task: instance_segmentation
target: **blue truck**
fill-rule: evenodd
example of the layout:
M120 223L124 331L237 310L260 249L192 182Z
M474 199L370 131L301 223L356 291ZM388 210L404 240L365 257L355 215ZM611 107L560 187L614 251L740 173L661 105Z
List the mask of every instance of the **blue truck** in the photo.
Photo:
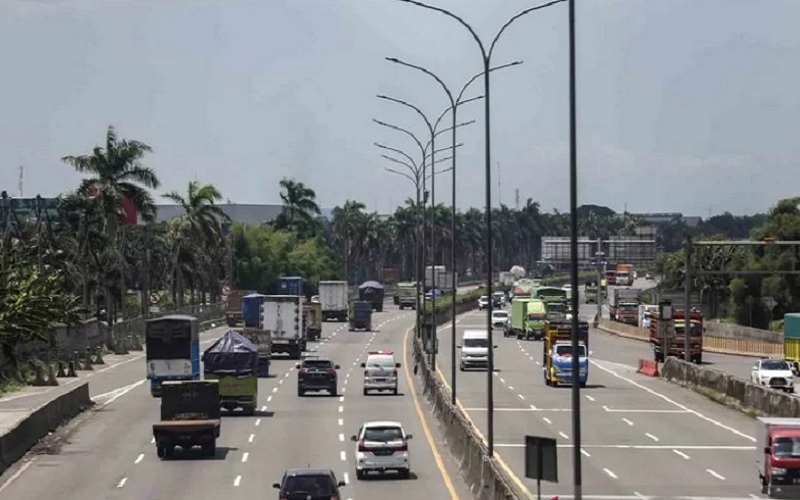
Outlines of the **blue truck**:
M300 276L280 276L278 283L278 290L275 292L279 295L298 296L304 296L304 278Z
M544 356L543 371L546 386L570 385L573 383L572 374L572 368L577 357L579 369L579 383L581 387L585 387L588 380L589 352L588 332L589 326L587 321L579 321L579 338L578 353L574 352L571 340L571 322L563 321L548 321L546 328L546 333L543 339Z
M372 331L372 311L373 307L370 302L359 300L351 301L348 313L349 327L349 331L355 331L357 330Z

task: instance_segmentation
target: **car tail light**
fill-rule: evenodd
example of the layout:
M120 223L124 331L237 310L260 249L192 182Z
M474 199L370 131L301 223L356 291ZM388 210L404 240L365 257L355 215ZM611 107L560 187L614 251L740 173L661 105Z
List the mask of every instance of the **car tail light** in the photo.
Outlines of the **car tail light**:
M364 372L364 376L366 377L369 376L369 371L365 370Z
M331 369L326 372L329 374L334 375L336 374L336 370L332 369Z
M301 375L304 375L308 373L308 369L305 368L301 368L298 373Z
M408 451L408 448L406 443L403 443L403 444L399 446L394 448L394 451L397 452L404 452Z
M364 440L363 439L358 442L358 451L361 452L367 452L368 450L365 446Z
M392 376L397 378L398 374L397 370L393 370L392 372Z

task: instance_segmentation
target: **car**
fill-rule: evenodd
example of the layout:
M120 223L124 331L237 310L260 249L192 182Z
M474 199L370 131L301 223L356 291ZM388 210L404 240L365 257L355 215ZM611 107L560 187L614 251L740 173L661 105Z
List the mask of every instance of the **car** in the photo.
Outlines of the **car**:
M654 280L654 278L652 274L648 272L647 274L646 272L645 278L646 280L650 280L650 281Z
M504 293L502 292L494 292L492 295L492 303L493 307L495 307L500 308L504 306L506 298Z
M356 435L351 436L351 441L355 442L356 479L365 479L367 473L372 472L384 473L389 472L398 472L401 478L406 479L410 477L410 467L408 442L413 436L406 433L403 427L399 422L389 421L364 422Z
M320 297L319 295L315 295L311 297L311 302L314 303L320 303Z
M331 396L336 396L338 388L338 376L336 370L340 369L339 365L335 364L332 360L312 355L306 355L301 363L295 364L298 370L297 387L297 393L298 397L304 397L306 392L313 391L328 391Z
M370 351L367 356L367 361L360 364L364 371L363 395L368 395L370 391L392 391L394 395L398 395L398 370L401 366L400 362L396 362L393 351Z
M761 359L755 363L751 371L751 380L753 384L759 385L792 393L794 392L794 373L791 367L787 361L780 359Z
M509 315L508 311L502 310L492 310L492 327L495 328L504 329L508 323Z
M488 308L489 306L489 300L488 296L481 296L478 300L478 309L480 310L484 310Z
M279 490L278 500L292 500L296 499L311 500L343 500L339 489L346 486L345 481L338 481L332 469L314 468L290 469L286 470L280 483L274 483L272 487Z

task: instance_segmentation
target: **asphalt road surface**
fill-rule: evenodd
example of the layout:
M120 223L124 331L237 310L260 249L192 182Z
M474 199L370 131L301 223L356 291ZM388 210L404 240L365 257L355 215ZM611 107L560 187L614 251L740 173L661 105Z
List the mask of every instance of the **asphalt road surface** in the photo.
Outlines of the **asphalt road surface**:
M310 345L339 364L339 394L334 397L311 394L304 398L297 397L295 361L273 359L272 377L259 380L259 413L253 417L237 416L224 417L215 460L208 460L189 455L166 461L158 460L150 426L158 420L159 400L152 398L143 379L144 359L117 368L112 379L101 379L97 374L89 383L103 385L102 390L93 390L99 407L80 417L66 443L52 454L30 456L0 477L0 499L29 500L56 498L60 500L130 499L165 500L222 498L227 499L278 498L272 484L279 481L286 468L313 466L332 468L338 477L349 484L343 488L343 499L363 500L382 499L405 499L418 494L431 499L466 498L471 497L447 451L423 401L415 402L409 382L415 383L406 368L402 350L405 333L412 323L415 314L390 308L373 316L377 332L348 332L345 323L324 323L322 342ZM359 481L355 479L354 444L349 439L365 420L399 420L415 438L410 442L412 477L408 481L391 477ZM361 395L363 375L360 365L368 350L393 349L402 363L400 396Z
M646 345L594 332L590 336L591 362L588 387L580 394L582 479L584 498L616 500L639 499L738 499L761 498L755 464L755 422L747 416L718 405L691 391L635 373L635 360L640 356L637 349L646 350ZM545 386L542 373L542 343L504 338L500 329L494 332L495 372L491 375L494 389L494 435L496 452L521 484L535 493L535 482L524 479L524 435L554 437L558 443L558 472L560 484L542 483L544 499L557 494L561 499L570 498L573 492L571 393L569 388L552 388ZM459 401L482 434L487 435L487 371L456 372ZM451 383L451 337L449 324L440 329L439 372ZM460 317L457 323L457 340L465 329L485 329L485 313L472 312Z

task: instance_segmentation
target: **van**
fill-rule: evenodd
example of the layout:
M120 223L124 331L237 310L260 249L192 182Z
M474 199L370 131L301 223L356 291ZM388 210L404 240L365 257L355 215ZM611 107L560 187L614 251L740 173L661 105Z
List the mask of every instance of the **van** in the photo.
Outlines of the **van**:
M463 332L461 345L457 346L461 351L460 364L460 370L463 371L469 368L488 368L489 340L489 336L487 330L467 330ZM492 347L497 349L497 346Z

